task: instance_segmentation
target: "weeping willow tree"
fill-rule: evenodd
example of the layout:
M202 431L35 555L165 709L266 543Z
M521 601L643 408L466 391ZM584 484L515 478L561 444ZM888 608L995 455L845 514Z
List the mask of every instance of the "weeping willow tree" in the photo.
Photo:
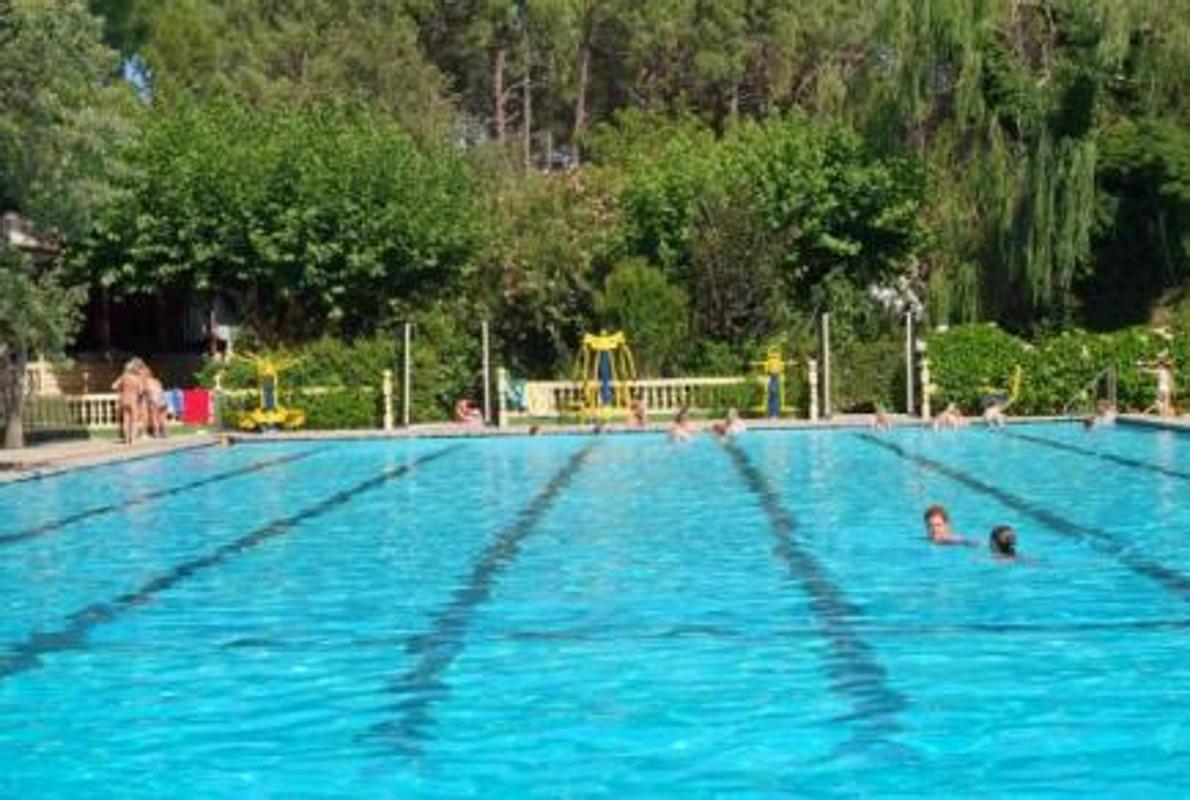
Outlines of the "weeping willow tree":
M1065 323L1073 312L1075 282L1091 267L1097 206L1098 136L1119 115L1159 113L1166 108L1185 108L1190 28L1184 4L1137 0L883 0L870 9L865 36L871 43L862 74L847 88L847 114L884 148L913 150L930 165L936 188L932 221L937 237L934 255L922 271L938 321L994 319L1019 327Z

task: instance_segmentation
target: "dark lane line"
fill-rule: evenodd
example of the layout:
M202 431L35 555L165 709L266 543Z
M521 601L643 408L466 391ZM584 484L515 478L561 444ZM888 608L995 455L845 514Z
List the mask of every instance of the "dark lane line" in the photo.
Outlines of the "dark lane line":
M1071 521L1029 500L996 486L986 483L963 471L924 456L913 454L897 444L864 433L856 435L864 441L887 450L923 468L937 473L986 496L990 497L1019 513L1032 519L1053 531L1074 540L1085 542L1100 552L1111 556L1127 568L1158 583L1184 600L1190 598L1190 577L1179 571L1148 559L1134 552L1129 545L1112 532L1104 529Z
M158 499L179 494L278 466L302 460L314 454L314 450L303 452L252 463L243 467L206 477L186 484L136 495L124 501L88 509L20 531L0 534L0 546L12 544L51 533L74 523L145 504Z
M107 601L94 603L67 616L67 624L57 630L33 632L21 643L0 651L0 680L39 667L43 656L85 648L88 635L92 629L111 622L133 609L149 602L156 596L271 539L288 533L297 526L344 505L357 496L401 477L415 469L460 449L463 445L452 445L430 453L398 467L392 467L373 477L342 490L295 514L269 522L203 555L183 562L143 583L136 589Z
M1144 470L1183 480L1190 481L1190 473L1173 468L1110 453L1106 453L1037 435L1020 433L1013 431L1003 430L1001 434L1012 438L1045 446L1055 449L1104 460L1125 466Z
M908 707L907 699L888 684L886 672L872 649L859 635L857 623L863 611L850 602L822 565L797 537L798 524L782 503L777 490L736 444L728 443L723 446L749 490L754 494L768 517L770 532L777 542L775 552L787 565L789 574L806 593L812 611L821 624L820 635L824 635L829 645L827 667L832 689L850 703L853 712L839 720L857 723L861 729L850 744L867 748L873 745L889 746L889 737L902 730L898 715Z
M433 724L432 705L449 694L449 687L442 679L443 674L459 656L466 644L465 638L477 608L489 599L495 579L514 562L523 542L535 529L576 475L597 444L590 443L578 450L517 515L515 519L495 536L476 559L464 584L454 591L449 602L432 616L429 632L411 639L407 646L410 654L416 657L415 664L391 684L390 692L399 699L390 709L396 719L373 725L370 734L385 740L401 753L412 756L420 755L422 742L430 737L426 730Z
M895 622L853 623L852 628L858 635L879 638L950 636L974 634L1005 635L1036 635L1072 637L1084 634L1098 635L1107 632L1140 633L1161 633L1190 630L1190 617L1091 621L1080 620L1029 622L945 622L931 623ZM821 639L822 627L811 625L776 629L770 632L759 634L720 625L682 625L648 631L623 632L594 627L557 630L516 630L503 635L509 641L526 642L632 640L646 641L697 638L766 642L793 638ZM360 641L359 646L383 644Z

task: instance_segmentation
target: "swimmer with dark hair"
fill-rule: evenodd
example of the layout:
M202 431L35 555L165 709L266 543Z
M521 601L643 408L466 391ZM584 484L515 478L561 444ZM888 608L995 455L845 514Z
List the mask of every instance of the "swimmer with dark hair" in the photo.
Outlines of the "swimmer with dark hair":
M1010 526L1006 525L999 525L993 528L989 536L989 548L995 557L1001 559L1015 559L1017 555L1016 547L1017 543L1016 531Z

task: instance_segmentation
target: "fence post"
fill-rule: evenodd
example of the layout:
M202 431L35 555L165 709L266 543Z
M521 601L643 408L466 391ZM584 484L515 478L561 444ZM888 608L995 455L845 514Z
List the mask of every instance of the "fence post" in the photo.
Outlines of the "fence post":
M483 418L485 424L491 424L490 379L490 353L489 324L486 319L482 323L483 377Z
M507 417L504 405L506 396L508 389L508 371L503 367L498 367L497 372L497 425L502 428L507 426Z
M392 431L394 423L393 396L393 375L391 369L385 369L383 372L383 384L382 382L384 408L383 427L384 431Z
M822 386L822 398L821 409L823 418L830 419L832 415L831 396L831 374L830 370L831 364L830 341L830 312L823 312L821 316L821 342L822 374L821 378Z
M915 407L914 388L913 349L913 318L912 313L906 313L905 318L905 367L906 389L906 415L912 415Z
M404 325L403 372L403 411L402 420L403 427L408 427L410 423L411 359L410 347L411 343L411 324L407 322Z
M223 371L221 369L215 373L212 401L212 408L213 426L219 430L222 430L226 428L224 416L225 402L222 383L222 377Z
M931 377L929 367L929 359L924 356L921 360L920 372L922 389L921 414L922 420L928 422L931 420L931 406L930 402L931 394Z
M812 421L817 421L819 417L819 392L818 365L816 359L810 358L807 363L808 369L809 397L809 419Z

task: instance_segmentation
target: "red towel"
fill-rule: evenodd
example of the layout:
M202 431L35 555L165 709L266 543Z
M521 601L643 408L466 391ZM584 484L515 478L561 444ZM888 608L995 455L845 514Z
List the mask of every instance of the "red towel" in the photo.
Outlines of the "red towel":
M182 407L181 420L184 424L201 425L206 425L211 423L212 406L210 389L187 389L182 391Z

